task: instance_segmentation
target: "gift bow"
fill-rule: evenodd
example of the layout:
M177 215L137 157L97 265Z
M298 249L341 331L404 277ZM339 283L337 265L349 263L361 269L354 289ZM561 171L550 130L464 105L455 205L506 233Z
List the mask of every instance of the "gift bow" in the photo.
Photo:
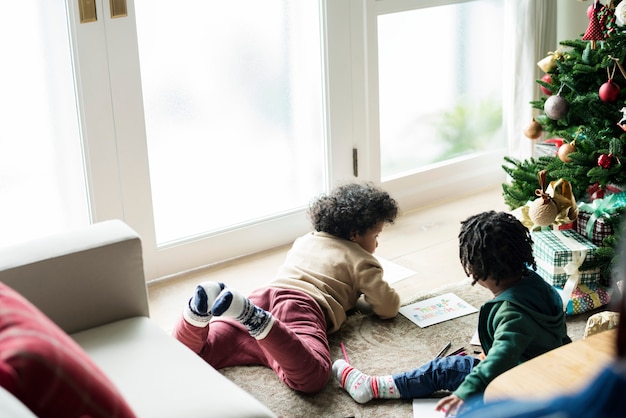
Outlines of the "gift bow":
M543 260L536 260L537 264L540 264L543 269L551 272L556 275L565 273L568 277L568 283L570 280L573 284L572 288L575 288L579 281L581 274L579 270L586 258L587 253L587 249L572 251L572 260L562 267L544 263ZM556 233L561 231L552 231ZM567 286L567 282L565 286Z
M559 48L558 50L554 52L550 51L545 58L541 59L537 64L544 72L548 73L554 70L557 66L556 61L564 59L563 51Z
M560 293L559 291L563 304L563 310L565 311L573 293L579 283L581 274L579 270L586 258L588 249L583 245L574 239L566 236L560 231L551 231L563 244L569 248L572 254L572 260L563 267L562 268L554 267L554 273L557 274L564 272L569 276Z
M579 209L574 196L571 184L566 180L562 178L550 183L545 191L550 195L557 206L558 212L555 222L556 225L561 225L571 223L577 218Z
M589 239L593 238L594 225L599 218L609 218L611 214L615 212L620 206L619 200L615 194L613 194L601 199L596 199L589 203L581 203L578 207L579 210L591 213L590 217L586 226L586 232Z
M548 196L553 200L557 207L558 212L555 220L552 225L557 226L569 224L575 221L578 215L579 209L572 191L571 183L561 177L560 179L550 182L543 193ZM528 209L533 200L529 200L523 207L519 208L520 216L517 218L530 230L543 229L535 224L530 218ZM545 173L539 172L539 180L541 189L537 189L536 192L544 189Z
M575 288L578 283L580 279L580 272L579 270L585 260L587 254L587 250L573 251L572 254L572 260L563 267L563 271L568 275L568 281L574 283L573 288ZM567 287L568 283L565 283L564 289Z

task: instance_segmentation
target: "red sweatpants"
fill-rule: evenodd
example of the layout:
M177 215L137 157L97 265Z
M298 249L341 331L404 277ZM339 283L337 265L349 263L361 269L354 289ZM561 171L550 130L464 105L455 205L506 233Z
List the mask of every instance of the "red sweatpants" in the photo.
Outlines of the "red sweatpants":
M271 330L264 339L258 340L251 336L243 326L233 319L216 317L205 327L197 327L188 323L182 316L173 332L174 337L186 345L216 369L239 365L262 365L272 368L281 380L291 388L306 393L316 393L324 388L330 375L332 365L324 315L316 301L303 292L276 288L263 288L253 291L249 298L255 305L272 313L275 319Z

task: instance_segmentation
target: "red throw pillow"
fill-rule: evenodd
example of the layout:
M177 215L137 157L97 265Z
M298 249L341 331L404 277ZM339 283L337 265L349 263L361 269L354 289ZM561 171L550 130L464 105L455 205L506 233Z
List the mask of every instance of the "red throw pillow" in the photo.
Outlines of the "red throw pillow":
M0 385L11 393L40 418L49 417L107 417L136 417L129 406L112 383L86 354L82 348L38 309L15 291L4 284L0 282Z

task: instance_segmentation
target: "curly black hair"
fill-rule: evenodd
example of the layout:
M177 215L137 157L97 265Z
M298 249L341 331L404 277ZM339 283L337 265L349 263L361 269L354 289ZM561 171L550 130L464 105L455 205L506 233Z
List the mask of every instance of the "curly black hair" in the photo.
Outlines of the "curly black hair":
M472 286L479 280L495 279L497 285L503 279L518 278L527 276L529 267L536 270L536 264L532 250L533 242L529 231L520 221L511 214L503 212L487 211L470 217L463 221L459 235L460 250L459 254L461 263L467 276L473 277Z
M322 194L312 201L309 207L308 216L314 229L319 232L325 232L338 237L349 239L356 234L363 234L381 222L393 223L399 212L397 203L389 194L371 183L350 183L334 188L329 194Z

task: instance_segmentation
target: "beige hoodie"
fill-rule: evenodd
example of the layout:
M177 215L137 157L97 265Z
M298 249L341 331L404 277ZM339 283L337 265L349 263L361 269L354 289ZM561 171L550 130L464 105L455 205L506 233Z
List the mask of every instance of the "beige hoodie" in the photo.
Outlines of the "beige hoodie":
M400 304L399 295L383 279L383 270L377 259L354 242L322 232L312 232L297 239L287 254L285 261L277 273L277 277L267 285L273 287L303 291L317 301L326 317L328 334L337 331L346 320L346 311L353 309L359 296L363 294L366 302L370 304L375 314L384 319L394 318L397 314Z

